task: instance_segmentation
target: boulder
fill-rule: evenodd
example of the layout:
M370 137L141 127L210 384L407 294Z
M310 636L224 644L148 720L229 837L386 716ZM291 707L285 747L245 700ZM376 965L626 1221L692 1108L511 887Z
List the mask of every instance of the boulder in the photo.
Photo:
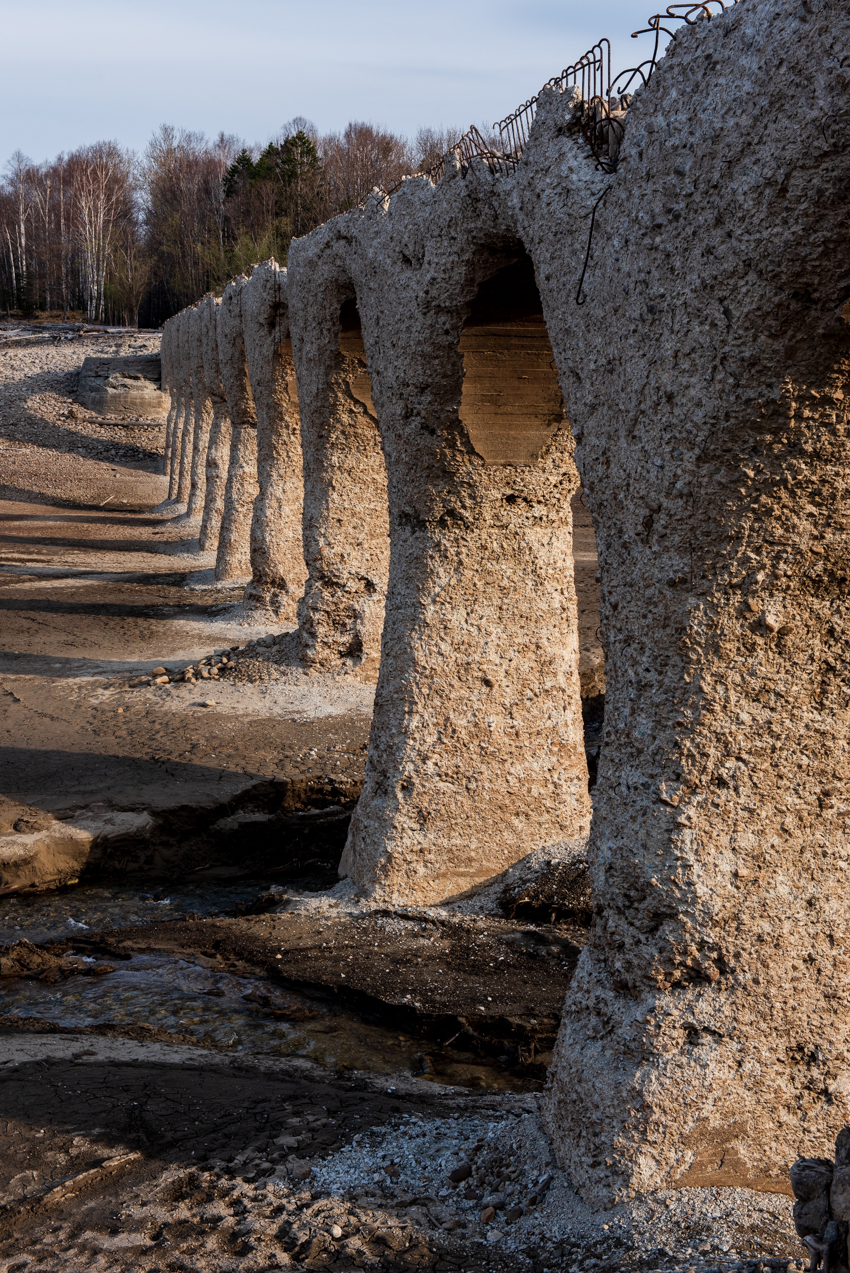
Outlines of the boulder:
M86 357L80 371L77 395L80 404L94 413L116 419L149 420L153 422L165 421L168 410L168 400L161 390L161 360L158 354L114 357Z
M790 1181L795 1198L800 1201L807 1201L829 1192L833 1177L833 1165L831 1161L821 1158L803 1158L796 1161L790 1168Z
M51 887L76 880L87 867L106 864L114 855L141 854L148 848L156 824L147 812L116 811L100 807L84 809L67 821L58 820L48 813L0 797L0 894L27 888Z
M820 1237L829 1221L829 1199L827 1194L822 1194L814 1198L806 1201L795 1201L793 1208L793 1220L797 1234L802 1238L809 1236Z
M831 1218L840 1221L850 1221L850 1166L837 1167L832 1178L829 1197Z
M78 877L88 860L93 837L84 830L54 820L44 829L28 832L0 832L0 893L16 891L24 888L57 885Z

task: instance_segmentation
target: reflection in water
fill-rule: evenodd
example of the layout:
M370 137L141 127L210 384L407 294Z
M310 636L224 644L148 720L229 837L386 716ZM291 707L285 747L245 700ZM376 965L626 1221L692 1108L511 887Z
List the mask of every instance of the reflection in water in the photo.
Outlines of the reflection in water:
M72 1027L110 1025L119 1027L148 1026L244 1054L302 1057L326 1067L383 1074L405 1073L446 1084L491 1091L520 1091L540 1086L517 1078L500 1065L474 1055L435 1048L384 1023L370 1021L333 1003L311 998L263 978L228 973L213 960L200 955L180 958L145 954L115 965L115 971L97 978L74 976L57 984L25 979L4 982L2 1013ZM236 885L210 884L178 885L161 894L140 888L83 886L30 897L0 898L0 942L57 940L135 924L179 918L186 914L221 915L255 899L262 883Z
M229 883L204 881L193 884L181 883L158 888L129 884L118 886L83 885L29 895L13 895L0 898L0 945L24 938L35 943L79 936L87 929L95 931L183 918L188 913L203 916L222 915L235 910L241 903L251 903L268 883L258 880Z

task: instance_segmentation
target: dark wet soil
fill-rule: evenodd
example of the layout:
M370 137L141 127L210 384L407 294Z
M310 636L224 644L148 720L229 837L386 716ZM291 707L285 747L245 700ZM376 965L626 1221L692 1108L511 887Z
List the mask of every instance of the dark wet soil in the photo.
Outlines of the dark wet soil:
M308 1184L279 1190L270 1181L275 1165L297 1156L316 1165L370 1127L398 1125L405 1116L450 1116L454 1104L446 1091L384 1092L361 1080L322 1080L289 1072L263 1072L243 1067L136 1061L99 1063L81 1039L77 1055L6 1066L0 1081L0 1197L0 1260L7 1271L80 1267L189 1270L368 1267L393 1270L513 1267L496 1253L470 1251L466 1233L443 1234L436 1224L419 1225L375 1209L388 1198L339 1199L337 1206L346 1229L303 1247L304 1222L318 1203ZM402 1209L433 1204L444 1179L424 1182L423 1197L396 1199ZM262 1169L238 1163L245 1152L264 1160ZM476 1108L487 1113L487 1098L478 1098ZM0 1030L0 1051L9 1036Z
M434 1076L460 1055L497 1058L499 1069L532 1087L543 1079L559 1023L561 1005L587 931L577 920L556 926L531 926L492 916L435 917L394 912L316 914L309 911L149 922L38 943L19 941L0 949L0 975L8 979L6 1025L20 1023L19 995L11 993L16 979L29 978L53 985L74 976L106 977L134 972L126 963L140 956L164 956L172 960L200 960L205 967L252 978L248 997L254 1016L270 1021L292 1018L298 1008L281 999L281 989L293 990L421 1041L413 1069ZM37 997L23 995L24 1015L41 1024ZM201 1027L187 1035L173 1025L170 1032L181 1041L208 1037ZM280 892L263 895L247 910L280 903ZM120 1030L133 1031L142 1023L123 1014ZM73 1021L75 1008L69 1000L67 1013L57 1020ZM112 1030L113 1021L86 1027ZM123 977L133 995L133 976Z

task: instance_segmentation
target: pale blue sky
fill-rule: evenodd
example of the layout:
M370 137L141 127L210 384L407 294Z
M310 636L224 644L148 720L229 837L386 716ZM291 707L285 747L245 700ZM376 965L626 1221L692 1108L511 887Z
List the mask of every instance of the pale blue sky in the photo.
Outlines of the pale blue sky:
M429 0L415 4L383 0L73 0L0 0L0 166L18 149L37 161L105 137L140 150L159 123L170 123L214 135L220 130L264 143L291 117L304 114L323 131L341 129L351 118L367 120L412 135L418 127L491 122L507 114L605 34L612 40L615 68L632 65L651 51L651 37L628 38L660 5L657 0L525 0Z

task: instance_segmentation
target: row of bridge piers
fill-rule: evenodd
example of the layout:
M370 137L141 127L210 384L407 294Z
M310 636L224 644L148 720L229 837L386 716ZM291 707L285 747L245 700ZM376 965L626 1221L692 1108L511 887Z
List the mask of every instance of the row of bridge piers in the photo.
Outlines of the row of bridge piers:
M576 124L583 106L574 93L544 90L523 159L508 173L480 159L446 167L440 182L415 176L292 243L286 271L268 261L167 323L163 338L171 493L200 523L201 547L217 547L217 578L250 577L245 601L298 627L306 667L379 667L365 783L340 869L389 903L433 903L458 895L539 847L587 842L595 906L591 936L569 994L544 1108L559 1154L587 1199L603 1203L668 1184L780 1186L798 1152L823 1153L850 1116L848 747L850 642L847 485L850 248L845 222L850 175L850 11L834 0L746 0L679 33L649 83L628 104L615 172L601 171ZM582 739L570 500L581 483L597 531L607 689L603 745L591 812Z

